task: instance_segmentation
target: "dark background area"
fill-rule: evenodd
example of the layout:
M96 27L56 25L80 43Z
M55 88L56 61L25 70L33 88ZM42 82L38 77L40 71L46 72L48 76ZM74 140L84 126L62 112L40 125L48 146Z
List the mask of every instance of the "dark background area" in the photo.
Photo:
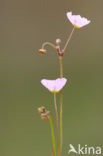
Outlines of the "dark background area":
M45 156L50 155L51 149L52 148L51 139L50 127L48 122L43 122L40 118L40 116L37 111L37 108L43 105L54 113L53 102L53 95L49 92L39 83L42 78L53 79L59 78L59 62L56 56L57 56L55 52L52 48L48 48L48 53L44 56L38 55L38 50L41 46L43 42L48 41L55 43L56 38L60 38L62 42L61 46L63 47L72 29L72 26L66 16L66 12L71 11L75 14L79 14L87 18L92 21L89 25L81 29L76 30L63 58L64 75L69 81L64 89L63 122L64 122L63 129L64 140L63 149L63 155L68 155L69 145L71 142L76 148L78 144L92 146L103 146L103 32L103 22L102 18L103 12L103 0L85 0L87 1L79 0L25 0L2 0L0 6L1 27L0 40L1 45L0 48L0 156L32 156L41 155ZM58 93L57 101L59 106L59 95Z

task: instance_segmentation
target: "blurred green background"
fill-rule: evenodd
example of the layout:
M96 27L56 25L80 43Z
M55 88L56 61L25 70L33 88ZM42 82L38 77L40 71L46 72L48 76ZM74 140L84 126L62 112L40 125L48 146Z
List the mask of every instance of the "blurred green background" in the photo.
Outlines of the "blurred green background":
M37 111L37 108L43 105L54 113L53 100L53 95L46 90L40 83L41 78L54 79L59 77L59 63L54 50L48 47L48 53L44 56L38 55L38 50L41 46L43 42L48 41L55 43L56 38L60 38L62 42L61 46L63 47L65 42L69 35L72 29L72 25L68 20L65 13L72 10L74 14L79 14L91 20L91 24L81 29L77 30L74 34L70 44L67 49L63 59L64 73L65 77L68 78L68 83L64 89L63 122L64 122L63 129L64 140L63 149L63 154L61 155L67 156L70 143L77 147L77 144L85 145L86 144L96 146L103 146L103 32L103 22L102 18L103 12L103 0L85 0L87 1L79 0L36 0L2 0L0 7L1 27L0 44L1 42L0 51L0 125L0 156L34 156L38 155L49 156L52 148L51 139L50 127L48 122L43 122L40 118L40 116ZM59 109L59 93L57 99Z

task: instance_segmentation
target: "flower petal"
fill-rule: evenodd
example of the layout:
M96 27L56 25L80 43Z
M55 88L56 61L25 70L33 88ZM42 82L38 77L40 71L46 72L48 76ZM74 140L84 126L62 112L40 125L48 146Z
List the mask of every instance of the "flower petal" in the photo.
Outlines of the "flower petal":
M48 89L50 91L55 93L60 91L65 85L67 81L67 79L65 78L59 78L55 80L49 80L45 79L41 80L42 85Z
M72 15L72 12L67 12L67 17L73 25L74 27L79 28L83 27L83 26L87 25L92 21L85 19L87 18L82 17L79 15Z

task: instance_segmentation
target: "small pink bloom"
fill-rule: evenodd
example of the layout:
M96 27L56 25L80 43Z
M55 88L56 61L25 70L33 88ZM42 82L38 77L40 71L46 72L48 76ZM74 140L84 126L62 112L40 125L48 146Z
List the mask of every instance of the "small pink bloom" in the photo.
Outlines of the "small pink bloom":
M82 17L79 15L72 15L72 12L67 12L67 17L73 25L74 27L79 28L83 27L83 26L87 25L92 21L85 19L87 18Z
M54 93L56 93L60 91L65 85L67 81L67 79L65 78L59 78L55 80L49 80L45 79L41 80L42 85L44 86L50 91Z

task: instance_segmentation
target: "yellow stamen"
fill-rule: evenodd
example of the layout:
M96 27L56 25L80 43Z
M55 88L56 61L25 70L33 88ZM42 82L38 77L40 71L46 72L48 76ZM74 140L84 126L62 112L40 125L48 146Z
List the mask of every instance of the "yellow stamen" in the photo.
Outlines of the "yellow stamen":
M80 28L80 26L74 25L72 25L76 28Z
M53 91L55 90L50 90L50 92L54 93L58 93L60 91L58 90L57 90Z

